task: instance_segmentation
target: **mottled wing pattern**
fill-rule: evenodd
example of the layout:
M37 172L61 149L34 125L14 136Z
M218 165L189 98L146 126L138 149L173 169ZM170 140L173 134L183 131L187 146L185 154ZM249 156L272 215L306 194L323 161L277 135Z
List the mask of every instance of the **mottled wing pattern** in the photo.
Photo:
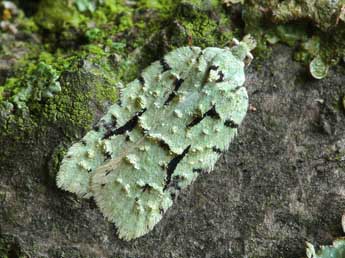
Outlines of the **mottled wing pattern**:
M129 240L146 234L159 222L163 214L172 204L172 198L178 190L191 184L201 171L211 171L221 152L227 149L247 111L248 101L246 90L242 86L244 82L244 63L232 54L230 49L208 48L202 50L197 47L183 47L170 52L159 61L155 62L145 69L139 77L122 90L119 103L112 106L96 127L85 136L82 140L71 147L63 161L57 178L59 187L86 197L93 195L97 204L105 216L117 226L120 237Z
M99 123L78 142L73 145L69 149L62 162L57 177L57 185L61 188L87 198L92 196L92 192L89 188L90 184L90 179L94 172L94 170L109 160L115 158L122 152L130 149L129 138L135 136L128 133L137 125L138 117L159 99L164 98L170 94L176 87L176 83L173 76L163 76L165 70L170 69L163 59L153 63L143 71L142 75L137 79L128 84L125 89L121 90L119 104L115 104L111 106L105 116L100 119ZM189 51L180 51L178 59L181 61L171 65L176 67L175 71L179 73L183 70L178 68L180 63L185 62L200 54L201 49L196 47L191 48L185 48Z

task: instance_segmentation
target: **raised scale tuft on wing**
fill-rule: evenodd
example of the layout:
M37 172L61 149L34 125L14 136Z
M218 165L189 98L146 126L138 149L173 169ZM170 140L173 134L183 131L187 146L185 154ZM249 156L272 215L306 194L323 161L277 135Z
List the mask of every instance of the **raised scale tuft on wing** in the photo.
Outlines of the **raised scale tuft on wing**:
M236 134L239 125L247 112L248 98L246 90L243 86L245 80L243 60L252 47L243 42L231 49L207 48L203 50L197 47L181 47L169 53L146 68L139 77L121 90L120 104L114 104L91 131L86 134L82 140L72 145L62 162L57 178L57 185L61 188L87 198L93 196L98 206L105 216L117 226L120 238L127 240L139 237L149 232L161 219L166 210L172 205L173 196L181 189L191 184L202 171L211 171L221 152L225 151Z

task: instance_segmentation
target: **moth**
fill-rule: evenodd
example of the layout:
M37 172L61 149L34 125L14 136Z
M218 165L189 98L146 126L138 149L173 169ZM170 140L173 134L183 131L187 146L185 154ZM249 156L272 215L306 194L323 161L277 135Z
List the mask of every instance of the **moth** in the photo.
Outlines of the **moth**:
M121 89L118 103L114 104L93 128L78 142L72 145L63 159L57 177L57 184L59 188L69 191L85 198L93 197L105 217L117 226L120 239L130 240L148 233L161 219L168 208L172 206L174 197L179 191L192 183L201 172L208 172L212 170L222 151L227 150L239 126L246 114L248 106L248 98L246 90L243 86L245 80L244 61L247 56L252 58L250 51L256 45L251 37L247 36L241 42L235 41L235 46L228 48L209 47L203 50L198 47L181 47L166 54L161 60L154 62L143 71L139 77Z

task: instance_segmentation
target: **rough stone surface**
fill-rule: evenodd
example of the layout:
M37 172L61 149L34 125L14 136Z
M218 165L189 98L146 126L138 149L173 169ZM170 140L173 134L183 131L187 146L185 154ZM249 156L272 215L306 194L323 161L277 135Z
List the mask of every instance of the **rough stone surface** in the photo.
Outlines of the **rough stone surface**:
M0 236L13 250L19 249L30 257L66 257L163 258L186 257L192 258L267 257L305 257L304 240L314 243L329 244L334 237L342 235L340 220L345 206L344 142L345 114L340 100L345 93L345 75L343 67L336 67L329 72L329 76L322 80L314 80L301 65L291 60L292 50L283 46L276 46L270 59L261 62L255 61L247 70L246 84L252 107L239 130L239 135L231 146L229 151L224 154L211 174L201 176L193 185L179 195L174 205L150 234L133 241L127 242L117 239L115 227L104 219L92 200L81 200L74 195L58 190L48 167L55 149L61 142L63 125L53 125L43 138L32 135L20 144L12 145L10 139L0 138ZM14 250L10 257L19 257Z

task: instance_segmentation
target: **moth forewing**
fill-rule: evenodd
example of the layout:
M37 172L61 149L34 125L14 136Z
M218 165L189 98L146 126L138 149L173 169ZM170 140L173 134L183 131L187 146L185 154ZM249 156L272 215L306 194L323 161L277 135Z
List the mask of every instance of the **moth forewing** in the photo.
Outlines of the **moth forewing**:
M80 142L73 145L63 162L58 177L58 187L77 193L81 192L75 185L83 183L82 192L92 195L103 214L117 226L120 238L128 240L147 234L161 220L162 216L172 204L175 193L191 184L201 172L212 170L220 154L227 149L247 111L248 97L244 86L244 60L249 48L241 43L232 49L186 47L179 48L169 53L146 68L138 78L122 89L118 105L113 105L95 129L85 136ZM87 153L92 149L93 159ZM87 167L87 173L80 167Z

